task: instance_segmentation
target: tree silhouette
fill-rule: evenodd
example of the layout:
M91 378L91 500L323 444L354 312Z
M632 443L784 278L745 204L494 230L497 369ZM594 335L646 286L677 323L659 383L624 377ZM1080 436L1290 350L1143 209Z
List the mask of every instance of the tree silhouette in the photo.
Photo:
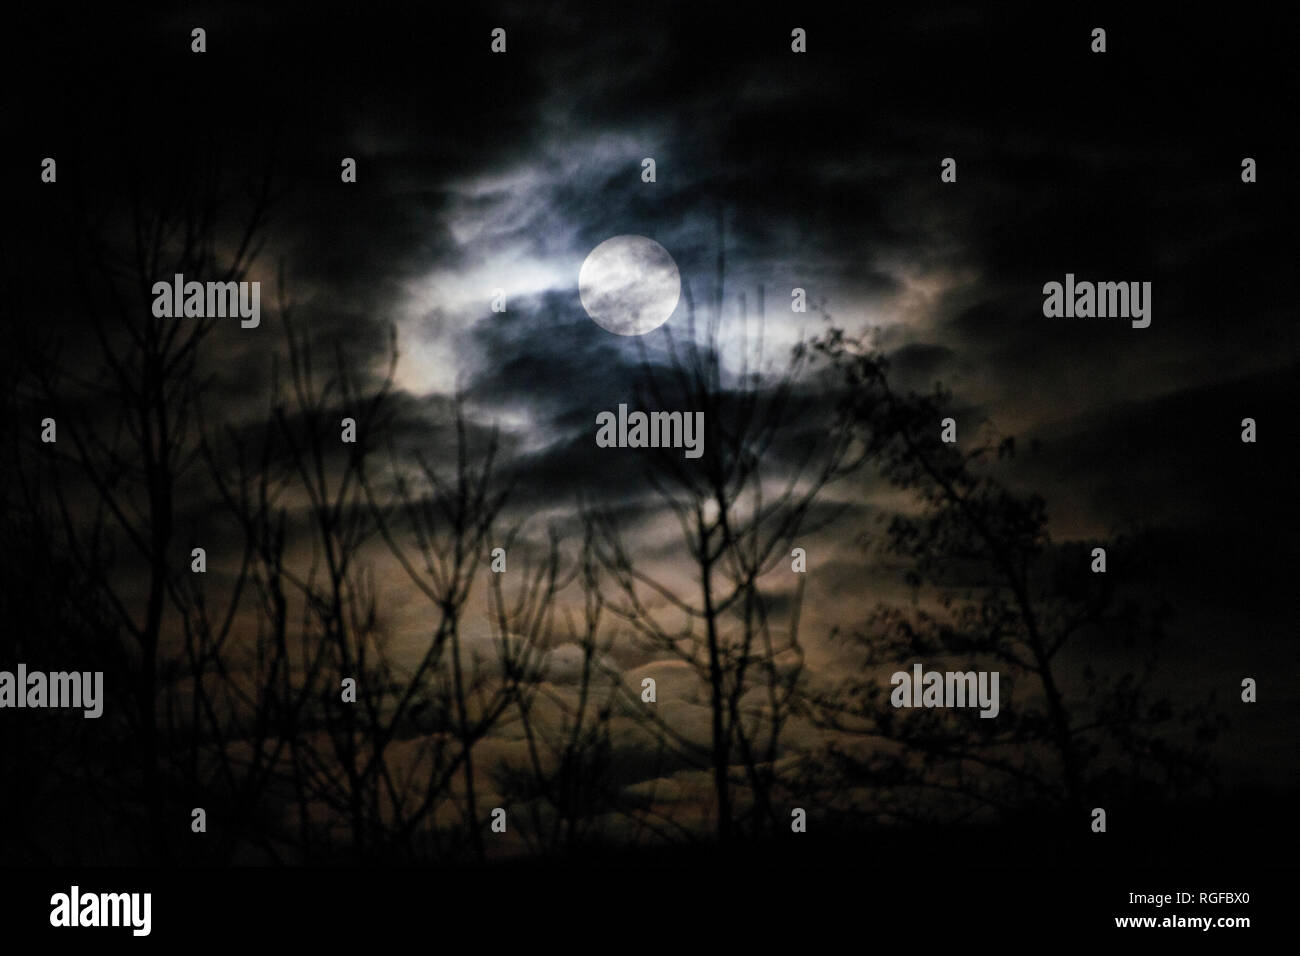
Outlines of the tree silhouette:
M56 465L46 471L42 496L51 503L68 556L111 617L111 630L126 639L131 691L125 698L139 776L135 791L149 809L148 819L137 822L153 856L166 860L174 854L164 826L171 787L164 778L165 750L159 704L172 676L163 665L173 649L162 646L188 569L188 546L179 538L178 511L188 483L202 470L195 402L208 369L201 357L219 318L205 317L180 321L153 314L151 288L156 280L179 273L194 281L242 282L258 253L272 195L269 171L247 184L244 207L234 204L214 162L178 162L173 172L149 184L133 179L129 196L130 215L117 220L94 212L95 203L76 204L68 244L89 341L50 336L28 356L26 374L34 400L59 422L59 442L49 447ZM143 568L143 590L130 576L133 568Z
M878 788L870 805L875 812L894 818L960 817L984 811L1004 813L1033 803L1081 811L1120 789L1129 796L1151 787L1185 789L1205 780L1205 747L1219 726L1215 714L1204 704L1180 714L1150 689L1169 608L1125 593L1112 574L1091 574L1088 542L1053 543L1043 498L1012 491L994 475L990 464L1015 458L1015 439L987 440L965 450L940 438L951 396L939 387L931 395L899 394L889 384L887 361L834 331L816 345L843 372L847 404L868 454L891 484L914 494L917 509L892 516L885 535L885 552L902 563L916 597L911 606L881 605L850 639L862 669L811 700L819 724L842 736L821 755L836 772L830 778ZM909 669L918 659L930 669L997 670L1001 679L1001 713L985 720L974 710L938 708L902 713L889 704L888 671ZM1145 655L1136 668L1095 666L1087 648L1096 641ZM1122 566L1140 558L1140 541L1120 535L1106 543L1113 561ZM1190 728L1190 742L1174 742L1178 723Z
M826 525L833 515L811 515L821 490L844 468L850 437L845 423L833 417L809 430L805 416L823 411L803 388L808 354L797 348L774 374L765 370L762 292L756 324L751 323L743 300L737 323L723 323L725 256L719 252L715 299L703 329L697 329L695 305L686 289L687 319L685 337L678 338L664 326L665 362L653 362L643 344L638 394L643 407L703 414L707 438L700 459L685 459L680 449L652 449L648 481L679 530L680 552L689 558L691 584L684 587L653 576L629 550L620 518L610 509L590 509L596 552L609 581L608 609L628 624L637 642L686 664L707 690L711 737L704 751L712 774L718 840L725 844L735 836L738 821L754 834L778 823L772 801L781 736L791 716L804 662L798 635L798 614L803 592L802 576L781 589L776 582L796 536ZM697 757L700 748L660 722L655 728L686 757ZM772 619L778 591L789 597L789 622L780 628ZM747 787L752 804L739 820L735 790ZM728 349L733 367L725 367L723 351Z

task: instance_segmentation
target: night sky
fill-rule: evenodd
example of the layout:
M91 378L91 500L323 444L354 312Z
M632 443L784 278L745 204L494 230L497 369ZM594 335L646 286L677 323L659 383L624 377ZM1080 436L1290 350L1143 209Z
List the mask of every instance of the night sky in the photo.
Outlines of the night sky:
M1044 497L1054 541L1097 542L1124 531L1143 542L1140 566L1111 565L1126 592L1157 596L1174 610L1154 686L1183 707L1212 695L1230 723L1213 750L1226 793L1293 792L1300 699L1295 678L1295 376L1300 367L1294 312L1291 42L1263 7L1140 13L1125 4L1056 14L998 6L994 10L677 4L494 4L463 10L423 4L396 14L365 4L225 4L174 6L156 15L120 10L25 13L3 33L7 142L4 152L6 367L17 378L30 356L56 349L66 372L91 374L99 353L80 290L88 267L71 238L88 221L129 251L132 195L156 195L197 168L220 171L217 253L234 249L240 212L268 172L273 196L263 245L247 277L262 282L262 325L254 330L220 319L199 361L207 425L239 433L267 413L273 364L287 361L274 303L281 289L321 349L337 350L362 397L383 382L391 328L400 354L393 379L396 446L447 462L456 391L478 442L495 426L514 487L505 515L576 536L579 500L628 514L639 567L675 581L690 570L636 454L595 447L595 415L636 401L639 368L666 366L666 337L612 335L584 312L576 278L587 253L613 235L647 235L669 251L682 275L683 298L664 328L687 337L688 298L705 317L722 301L721 361L734 372L747 348L726 323L763 318L762 374L774 375L796 343L842 328L879 348L899 389L950 389L960 436L1014 434L1022 453L996 470L1010 488ZM830 634L863 626L876 603L909 601L900 569L878 550L883 522L913 504L869 468L827 488L824 502L842 507L836 522L799 540L810 556L802 629L811 681L836 681L853 665ZM1151 326L1135 330L1125 318L1045 318L1042 285L1070 273L1082 280L1152 283ZM688 737L707 737L707 711L684 669L621 635L605 657L631 683L657 678L662 718ZM630 728L615 729L622 785L682 805L687 825L708 815L706 771L659 760ZM177 496L177 561L205 540L215 588L236 570L241 542L212 489L194 477ZM430 612L382 546L370 551L384 622L402 659L414 658ZM833 412L833 400L808 385L792 436L769 452L778 477ZM492 793L491 763L523 754L522 736L508 727L477 744L483 786ZM560 642L547 651L557 694L576 681L578 649ZM466 640L491 654L484 593L474 592ZM1128 649L1101 644L1081 650L1075 670L1127 661ZM141 598L142 572L123 551L113 569L123 594ZM310 544L290 521L289 558L309 561ZM1259 704L1240 704L1240 680L1259 680ZM38 181L44 156L58 159L57 185ZM1107 28L1107 53L1089 52L1092 27ZM823 739L796 721L789 747ZM23 429L44 415L37 398L21 407ZM490 53L490 30L507 29L507 54ZM790 29L807 29L808 53L791 53ZM190 53L192 27L207 29L207 53ZM73 512L91 515L94 495L83 486ZM342 158L357 160L357 182L340 182ZM942 158L957 159L957 182L940 181ZM1242 418L1258 422L1258 442L1240 441ZM1257 160L1258 182L1242 183L1242 158ZM808 312L790 311L791 289L806 290ZM656 160L656 182L641 181L643 158ZM91 402L83 420L108 424ZM497 288L509 307L491 311Z

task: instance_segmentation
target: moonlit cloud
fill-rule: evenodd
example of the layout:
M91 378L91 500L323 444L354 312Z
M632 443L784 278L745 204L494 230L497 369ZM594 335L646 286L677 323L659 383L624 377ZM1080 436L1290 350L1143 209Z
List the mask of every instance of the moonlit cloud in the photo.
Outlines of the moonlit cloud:
M701 324L715 315L721 259L724 369L779 370L793 346L834 326L868 335L888 357L900 387L952 389L965 436L988 424L1022 438L1012 480L1046 498L1057 536L1105 535L1120 526L1149 526L1168 537L1184 574L1161 582L1194 609L1178 630L1187 693L1214 685L1219 651L1228 632L1268 668L1291 607L1271 585L1210 586L1191 565L1224 565L1262 551L1271 568L1293 566L1297 542L1268 530L1291 526L1297 502L1285 479L1296 355L1291 220L1274 193L1244 192L1233 167L1243 149L1272 157L1266 176L1287 176L1277 119L1231 75L1205 98L1185 95L1186 68L1139 102L1112 76L1105 84L1113 109L1100 117L1059 69L1049 27L1031 18L1036 46L971 16L874 9L871 31L855 32L809 10L813 54L792 65L780 31L700 8L683 25L659 11L610 5L590 20L537 4L508 4L512 51L495 65L459 37L484 33L479 14L453 13L433 36L404 29L403 17L324 20L312 4L280 19L250 6L227 10L222 83L158 83L159 62L97 41L79 44L42 78L41 109L19 103L16 140L91 158L65 167L69 191L91 171L124 208L137 170L165 171L204 135L218 144L236 196L272 145L284 194L271 221L273 237L255 271L267 303L283 269L304 328L336 347L364 392L383 373L389 323L397 330L401 439L442 462L452 446L446 396L462 389L476 430L499 428L516 484L507 516L536 533L551 520L571 531L578 499L625 511L641 568L689 584L676 526L646 484L643 460L593 444L595 414L632 400L641 361L664 363L664 332L684 337L691 302ZM909 599L898 568L872 551L882 523L916 503L872 475L830 486L822 503L844 507L842 522L809 538L810 574L803 624L810 667L827 675L843 662L829 635L864 620L876 602ZM607 331L589 317L579 285L585 257L611 236L647 236L669 252L683 290L665 328L636 339ZM83 351L92 341L45 195L15 201L25 240L10 251L15 303ZM272 360L287 361L274 320L252 335L221 328L211 366L211 420L236 429L266 412ZM1065 273L1154 282L1152 328L1044 319L1040 286ZM621 635L608 663L627 677L660 676L665 713L702 741L709 727L677 664ZM402 660L413 660L428 632L423 607L378 548L374 560ZM639 301L638 276L612 267L594 279L593 311L642 311L666 304L662 289ZM834 408L826 397L801 394L792 438L769 451L774 491L801 441L823 429ZM620 740L636 787L685 801L699 783L681 766L647 780L652 765L631 734ZM99 33L163 45L189 23L114 10ZM1225 452L1244 415L1258 415L1264 440L1248 475ZM563 696L575 673L574 645L561 641L549 650L550 678ZM1205 27L1162 23L1149 28L1175 51ZM204 127L159 137L159 117L209 117ZM205 529L216 503L186 497L182 517ZM354 48L378 51L366 69L341 69ZM337 182L341 157L358 158L357 184ZM957 157L958 182L940 183L939 161ZM278 57L310 67L266 79ZM228 570L239 556L213 547L212 567ZM810 311L791 311L792 289L804 289ZM656 159L657 182L640 180L644 157ZM471 635L479 650L492 651L481 620ZM83 82L112 68L114 84Z

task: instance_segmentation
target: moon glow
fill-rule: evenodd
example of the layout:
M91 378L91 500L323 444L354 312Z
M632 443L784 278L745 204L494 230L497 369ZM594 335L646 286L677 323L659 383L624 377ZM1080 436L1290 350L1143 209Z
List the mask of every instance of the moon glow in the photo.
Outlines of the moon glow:
M579 292L583 307L594 321L609 332L621 335L641 335L656 329L671 316L679 300L681 284L679 271L673 258L663 246L651 239L637 235L619 235L603 241L589 253L579 272Z

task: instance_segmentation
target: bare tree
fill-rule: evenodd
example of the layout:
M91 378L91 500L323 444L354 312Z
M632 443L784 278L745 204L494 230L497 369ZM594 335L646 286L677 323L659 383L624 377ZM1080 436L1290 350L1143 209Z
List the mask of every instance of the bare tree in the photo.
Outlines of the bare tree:
M373 474L365 476L365 491L380 534L410 582L434 611L436 621L414 668L398 694L386 738L405 720L416 720L425 733L423 747L429 763L419 793L414 793L408 810L406 798L392 795L401 818L399 831L408 835L448 800L459 802L463 834L474 858L485 858L475 747L510 718L512 707L527 693L524 686L537 681L555 597L562 586L555 540L538 565L509 575L518 582L514 598L508 598L501 574L493 573L484 599L494 652L490 656L466 636L465 619L471 597L495 544L509 560L519 529L499 530L499 519L510 489L497 467L498 439L492 428L477 446L460 397L453 399L454 463L447 469L418 449L408 456L390 448L390 470L382 485ZM456 775L460 777L459 793L451 786Z
M582 599L579 624L573 607L564 608L562 638L580 654L575 679L556 680L553 671L542 663L530 680L517 682L514 702L527 746L527 763L520 768L504 763L497 768L498 785L514 805L527 808L521 831L534 852L547 856L574 852L600 838L602 817L607 814L627 814L629 808L619 795L611 774L614 744L611 725L615 714L627 714L629 696L618 672L607 660L616 639L613 631L604 626L605 610L592 541L592 529L588 526L572 573L558 577L548 572L558 565L558 535L552 529L545 558L532 573L533 586L519 588L514 602L507 602L497 576L492 581L492 603L498 615L498 633L549 645L554 626L550 618L559 591L576 577Z
M918 510L892 517L886 537L887 553L904 560L908 580L924 599L909 607L881 605L852 640L861 653L861 670L832 690L814 696L814 708L822 725L837 732L838 741L824 754L837 771L829 785L846 793L845 781L877 788L877 808L895 818L963 815L989 809L1000 813L1032 802L1082 811L1104 786L1116 786L1117 768L1129 761L1128 786L1148 778L1175 788L1203 780L1204 756L1197 748L1216 732L1216 718L1204 706L1180 715L1193 733L1193 747L1176 746L1169 737L1180 716L1149 689L1165 618L1164 607L1120 593L1111 575L1089 573L1089 542L1052 544L1044 500L1036 495L1018 495L996 479L987 465L1015 457L1014 439L989 440L965 451L942 441L939 430L951 397L938 388L933 395L899 395L888 382L886 361L835 332L817 344L845 374L847 401L869 454L893 484L916 494ZM967 670L997 669L1001 679L1002 709L996 720L982 719L974 712L940 708L901 715L889 703L877 670L917 659ZM1111 672L1084 662L1074 691L1067 685L1069 652L1100 638L1110 646L1145 649L1139 669ZM1133 541L1121 536L1107 543L1112 559L1133 550Z
M232 224L221 211L232 207L214 162L195 169L186 167L148 187L136 179L130 195L131 211L125 230L113 231L83 209L72 251L90 341L50 341L53 352L32 361L36 395L59 423L58 468L51 471L49 488L70 556L111 613L116 629L130 641L133 660L132 722L141 797L150 811L145 825L153 856L170 857L163 764L167 746L160 733L159 702L165 676L163 638L186 563L176 554L178 490L193 476L200 452L194 421L194 399L203 370L202 352L219 318L159 318L150 306L153 282L181 273L193 281L241 281L257 254L271 197L269 173L250 185L247 211ZM125 574L132 566L144 569L143 592Z
M592 509L596 552L611 582L610 611L629 624L643 645L687 663L707 689L712 733L704 752L712 771L718 840L726 843L736 834L736 789L747 786L753 808L743 819L753 833L777 822L771 801L782 732L792 714L804 656L797 635L802 586L782 588L792 611L785 627L775 627L771 616L777 595L771 575L788 558L797 535L811 532L831 519L831 513L813 514L822 488L840 474L850 448L848 430L834 415L812 421L804 417L827 412L801 387L810 353L798 347L775 373L765 371L762 295L756 332L741 298L739 322L730 328L722 322L724 260L719 254L716 299L704 329L696 329L694 304L687 293L688 323L684 341L665 329L666 363L655 364L644 350L639 395L651 407L703 414L707 437L699 460L685 459L678 450L651 452L650 485L678 525L682 549L693 565L694 584L686 591L651 573L634 555L618 516L609 510ZM658 724L684 755L698 754L697 747Z

